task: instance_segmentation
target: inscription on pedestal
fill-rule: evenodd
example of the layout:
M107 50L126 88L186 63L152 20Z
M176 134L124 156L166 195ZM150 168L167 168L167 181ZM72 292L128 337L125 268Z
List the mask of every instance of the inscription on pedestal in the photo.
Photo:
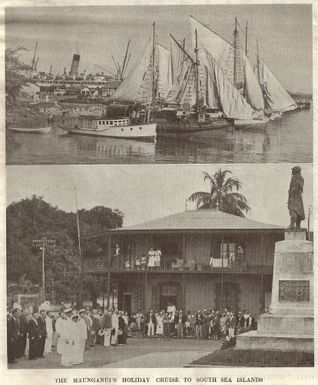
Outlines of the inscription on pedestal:
M305 280L279 280L279 302L308 302L310 299L310 290L309 281Z

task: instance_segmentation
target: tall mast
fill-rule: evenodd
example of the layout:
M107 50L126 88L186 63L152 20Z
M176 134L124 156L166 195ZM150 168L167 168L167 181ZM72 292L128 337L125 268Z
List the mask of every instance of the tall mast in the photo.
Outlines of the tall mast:
M247 58L248 52L248 21L246 21L245 34L245 54Z
M195 61L196 79L196 104L198 111L199 109L199 69L198 50L197 30L198 29L195 29Z
M155 21L153 24L153 37L152 41L153 45L152 50L152 106L154 106L155 102L155 65Z
M234 70L233 76L233 80L235 88L236 87L237 79L237 70L236 66L237 54L237 33L238 35L237 26L237 17L235 17L235 21L234 36L234 65L233 72Z

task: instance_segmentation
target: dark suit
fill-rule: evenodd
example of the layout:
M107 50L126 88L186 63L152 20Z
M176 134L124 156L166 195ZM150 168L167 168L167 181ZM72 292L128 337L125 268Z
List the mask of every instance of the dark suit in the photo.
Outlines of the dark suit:
M37 358L38 354L38 347L39 331L38 322L33 317L28 323L28 327L29 347L29 359L32 360Z
M43 357L45 344L45 340L47 335L46 328L46 324L45 319L44 319L40 316L37 321L38 321L39 334L38 345L38 357Z
M8 363L13 363L18 356L18 346L19 326L18 319L16 319L13 315L9 314L7 316L7 355Z
M21 315L20 319L19 317L20 328L19 332L20 332L19 338L18 349L18 357L21 357L25 355L26 343L27 333L28 323L25 315Z

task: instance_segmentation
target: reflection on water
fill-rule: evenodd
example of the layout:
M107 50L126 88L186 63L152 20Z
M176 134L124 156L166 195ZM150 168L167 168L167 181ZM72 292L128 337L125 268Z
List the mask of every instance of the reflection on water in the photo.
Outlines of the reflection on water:
M285 115L282 119L271 122L264 128L251 128L232 132L228 129L209 131L188 137L159 137L156 143L112 138L103 138L66 134L58 128L53 128L50 134L45 135L18 133L10 133L15 144L7 147L7 164L105 164L128 163L225 163L230 162L237 163L298 162L313 162L313 144L312 111L303 110Z

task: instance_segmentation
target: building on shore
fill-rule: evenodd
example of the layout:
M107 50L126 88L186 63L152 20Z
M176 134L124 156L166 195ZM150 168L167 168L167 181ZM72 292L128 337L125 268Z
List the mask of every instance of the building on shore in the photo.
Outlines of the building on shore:
M284 227L267 224L209 209L204 210L189 210L140 224L111 230L106 233L87 237L83 241L83 275L92 277L95 284L93 291L104 306L114 306L132 313L139 310L163 309L172 304L187 311L216 307L220 309L226 307L236 309L248 309L256 317L269 306L270 301L275 242L284 240ZM160 261L153 259L153 255L160 255Z

